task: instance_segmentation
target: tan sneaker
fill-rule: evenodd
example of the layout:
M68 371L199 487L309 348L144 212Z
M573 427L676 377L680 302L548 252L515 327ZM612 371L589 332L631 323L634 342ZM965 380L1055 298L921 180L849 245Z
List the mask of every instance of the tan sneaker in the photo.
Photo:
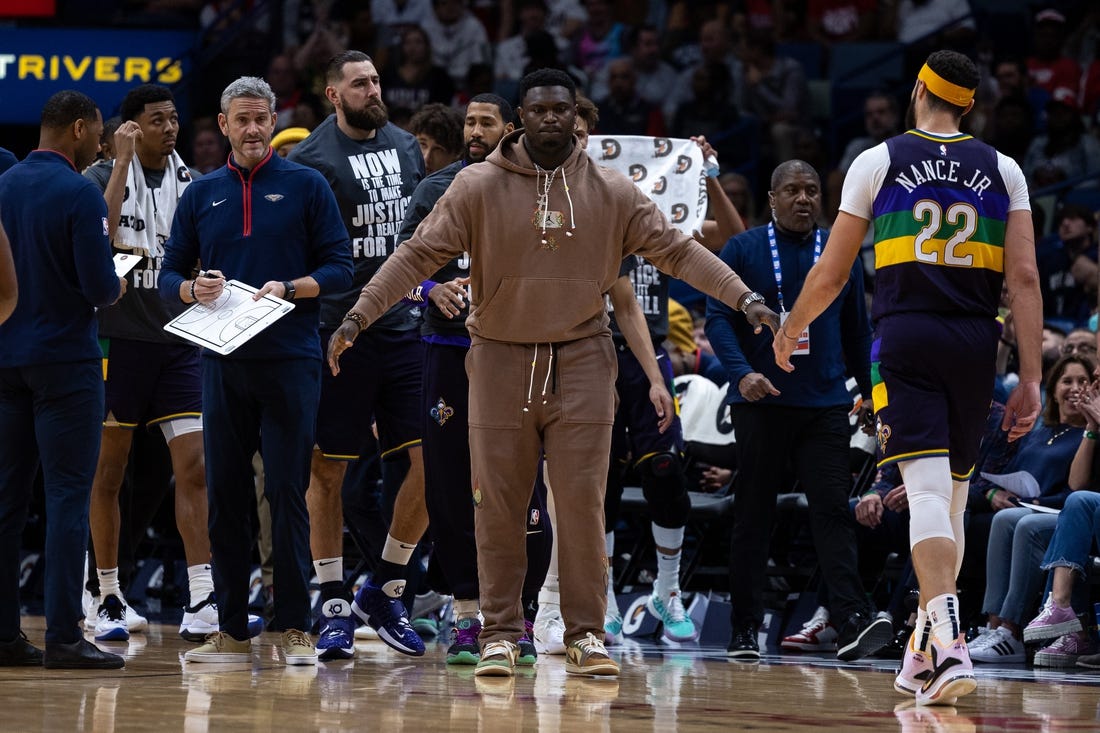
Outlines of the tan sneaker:
M513 676L518 650L517 645L508 641L495 641L487 644L483 647L480 657L474 672L474 676Z
M208 663L227 663L250 662L252 658L252 646L250 640L239 641L226 632L219 631L209 635L202 645L185 653L184 658L185 662Z
M574 674L604 676L617 676L620 672L620 666L608 655L603 641L597 638L593 633L589 632L585 638L574 641L568 645L566 656L566 672Z
M283 649L286 665L315 665L317 661L317 651L308 634L295 629L289 629L283 633L281 645Z

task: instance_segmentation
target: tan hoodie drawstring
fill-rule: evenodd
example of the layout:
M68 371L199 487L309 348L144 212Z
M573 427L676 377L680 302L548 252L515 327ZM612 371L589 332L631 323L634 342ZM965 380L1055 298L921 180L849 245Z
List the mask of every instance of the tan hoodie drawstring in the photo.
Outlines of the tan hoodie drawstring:
M534 378L538 355L538 344L536 343L534 347L534 353L531 365L526 403L522 410L524 412L528 412L532 399ZM552 373L554 357L554 348L553 344L548 344L550 352L548 360L548 366L543 385L541 395L543 405L547 404L546 394Z
M576 228L573 205L564 167L558 167L549 172L535 164L537 173L536 177L537 211L541 226L541 244L546 245L547 216L549 209L549 194L554 179L558 171L562 172L563 185L569 207L570 221L570 230L565 232L567 237L572 237Z

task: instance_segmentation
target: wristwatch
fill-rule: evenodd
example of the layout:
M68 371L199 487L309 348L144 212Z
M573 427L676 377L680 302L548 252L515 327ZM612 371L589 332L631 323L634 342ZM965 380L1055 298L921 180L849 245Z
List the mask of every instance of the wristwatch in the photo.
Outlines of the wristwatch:
M751 291L743 296L739 305L738 308L741 312L747 314L747 311L750 304L755 302L764 303L766 299L762 295L754 291Z
M296 293L296 289L292 281L283 281L282 284L284 288L284 294L283 299L287 301L293 301Z

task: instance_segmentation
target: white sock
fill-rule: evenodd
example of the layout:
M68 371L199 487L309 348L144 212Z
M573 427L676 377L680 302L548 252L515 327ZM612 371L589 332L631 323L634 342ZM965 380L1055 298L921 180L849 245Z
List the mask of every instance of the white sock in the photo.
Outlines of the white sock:
M314 560L313 564L317 579L319 585L329 582L344 582L344 577L342 556L338 557L326 558Z
M198 565L188 566L187 570L189 583L190 603L192 607L204 601L214 592L214 588L212 578L212 570L210 564L200 564Z
M916 651L927 652L929 651L928 643L931 636L931 630L928 624L928 616L926 610L918 607L917 612L913 637L914 641L913 646Z
M97 573L100 589L100 598L104 599L109 595L115 595L119 600L124 602L120 588L118 576L118 567L106 569L97 569Z
M538 602L540 607L552 605L555 606L560 606L560 595L557 583L557 579L555 576L553 587L550 586L548 576L547 582L540 590L538 598Z
M464 600L454 599L453 606L456 621L466 618L476 618L479 613L479 602L477 599L471 600Z
M955 594L943 594L928 601L926 605L929 620L932 627L932 637L942 646L947 647L954 643L960 633L958 614L958 600Z
M406 566L409 562L416 545L415 543L409 544L404 543L396 539L391 535L388 534L382 552L381 559L402 566Z
M681 553L680 549L683 543L684 528L664 528L654 523L651 528L656 546L672 549L676 548L674 553L667 554L657 549L657 565L658 571L654 586L659 595L666 596L679 589L679 577Z
M544 583L540 591L540 603L541 601L541 593L544 592L552 593L556 597L559 592L559 578L556 572L552 574L548 572L544 580Z

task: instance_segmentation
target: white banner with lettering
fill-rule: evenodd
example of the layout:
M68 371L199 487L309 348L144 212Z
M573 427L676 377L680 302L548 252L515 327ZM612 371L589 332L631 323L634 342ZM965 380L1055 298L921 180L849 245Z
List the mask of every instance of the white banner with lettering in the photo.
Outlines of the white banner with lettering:
M656 204L674 226L689 236L701 227L707 208L706 182L703 176L703 159L700 147L689 139L660 138L641 136L594 135L589 138L587 153L597 163L621 172L632 180Z

